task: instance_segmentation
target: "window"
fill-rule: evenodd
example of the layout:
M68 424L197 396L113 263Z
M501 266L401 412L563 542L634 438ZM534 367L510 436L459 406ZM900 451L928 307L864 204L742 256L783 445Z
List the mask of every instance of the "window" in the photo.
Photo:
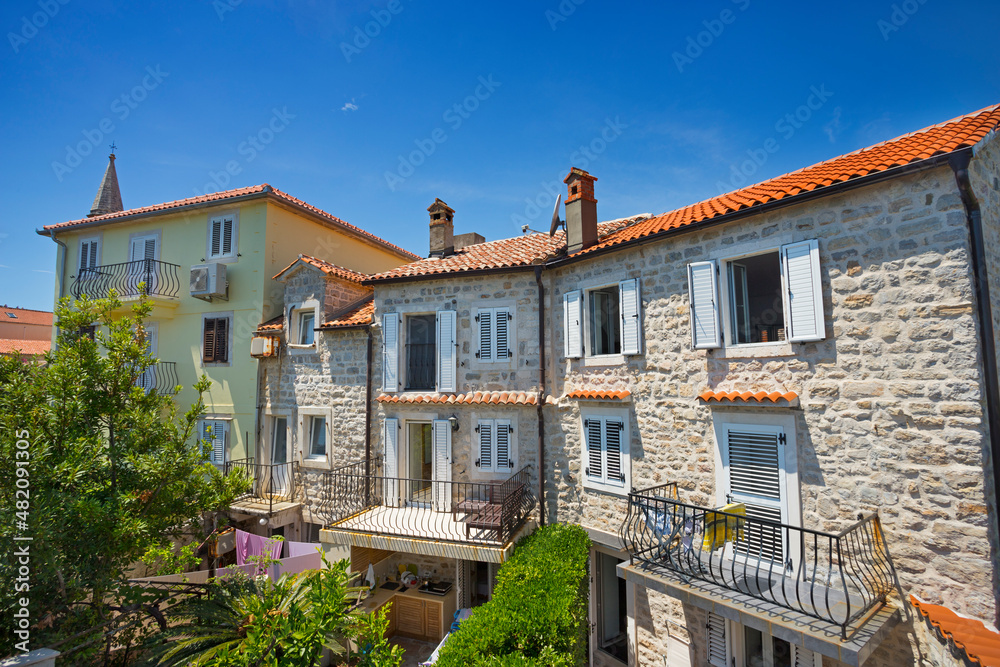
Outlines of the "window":
M208 258L213 259L235 257L236 253L236 240L238 228L238 216L234 213L210 217L208 228Z
M400 506L404 505L423 506L431 505L436 511L451 511L452 491L451 485L452 441L452 428L449 420L405 421L405 431L399 419L386 417L383 421L383 461L384 479L383 502L389 506ZM401 450L399 438L401 433L405 433L405 441ZM400 480L400 470L405 473Z
M86 239L80 241L80 247L79 272L79 278L84 279L96 277L99 258L100 242L99 238Z
M709 611L707 627L708 641L707 645L708 657L708 664L715 667L822 667L822 655L774 636L768 632L755 629L734 621L729 621L715 613Z
M579 358L584 356L584 348L588 357L616 355L641 355L640 291L638 279L629 279L616 284L583 291L577 290L564 294L564 350L566 358Z
M598 648L623 663L628 662L626 582L617 575L617 567L623 560L613 555L594 550L592 554L595 572L596 628Z
M203 362L210 363L229 363L229 317L205 317L203 321L203 349L202 354Z
M228 444L230 424L229 420L219 419L205 419L200 422L199 430L202 448L208 447L210 462L216 465L222 465L228 460Z
M14 319L18 319L18 317L15 313L11 312L5 312L9 319L10 318Z
M303 311L298 314L298 344L309 346L314 344L315 330L315 312Z
M401 386L407 390L449 392L457 391L457 375L456 312L447 310L431 314L418 314L402 316L397 313L384 314L382 322L383 354L383 391L389 393L398 392Z
M619 494L627 493L630 476L629 437L627 422L621 411L596 410L583 413L583 448L584 486Z
M509 308L487 308L478 310L476 320L479 326L479 348L475 355L479 361L488 363L505 362L509 361L513 356L512 344L509 338L509 333L513 329L512 322L513 316Z
M301 538L300 536L301 541L309 543L317 543L321 540L319 538L323 525L319 524L305 522L302 525Z
M325 459L327 450L326 445L326 418L323 416L313 416L309 418L309 457Z
M721 347L724 341L727 346L737 346L783 342L804 342L822 340L825 333L818 241L812 240L786 245L771 251L721 261L696 262L688 265L689 295L691 306L692 338L695 348L706 349Z
M510 419L492 419L488 420L479 420L476 429L478 435L479 445L478 457L475 463L478 469L483 472L499 473L508 473L512 471L514 466L513 437L513 430Z

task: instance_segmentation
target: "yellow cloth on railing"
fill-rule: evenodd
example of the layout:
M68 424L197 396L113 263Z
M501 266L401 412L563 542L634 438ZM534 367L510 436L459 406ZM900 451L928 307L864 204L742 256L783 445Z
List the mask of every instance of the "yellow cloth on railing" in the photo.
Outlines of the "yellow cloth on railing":
M722 547L728 542L743 538L743 525L746 521L742 517L746 517L746 506L742 503L729 503L717 511L727 513L705 512L705 528L702 548L706 551L713 551ZM739 516L728 516L726 514Z

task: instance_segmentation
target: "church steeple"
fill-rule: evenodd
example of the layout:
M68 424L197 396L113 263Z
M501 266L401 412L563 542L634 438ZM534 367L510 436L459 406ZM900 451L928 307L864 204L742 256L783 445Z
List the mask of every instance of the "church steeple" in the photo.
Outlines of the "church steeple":
M114 146L112 146L112 152L109 156L109 163L93 203L91 210L87 217L92 217L122 211L123 206L116 172Z

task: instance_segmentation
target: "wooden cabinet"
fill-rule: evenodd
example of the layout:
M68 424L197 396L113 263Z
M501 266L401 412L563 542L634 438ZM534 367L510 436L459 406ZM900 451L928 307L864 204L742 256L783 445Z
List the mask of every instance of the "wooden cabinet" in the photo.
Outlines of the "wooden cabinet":
M386 617L388 621L388 625L385 634L386 637L392 637L396 632L396 624L395 620L396 616L395 596L390 598L377 609L386 611Z
M455 594L453 592L442 598L429 599L422 596L418 597L411 593L394 595L395 634L427 641L440 641L449 627L455 610Z

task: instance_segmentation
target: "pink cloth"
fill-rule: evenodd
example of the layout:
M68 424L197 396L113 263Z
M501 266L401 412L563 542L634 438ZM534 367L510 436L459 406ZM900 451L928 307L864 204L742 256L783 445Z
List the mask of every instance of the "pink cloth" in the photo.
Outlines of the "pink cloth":
M236 549L237 565L243 565L247 563L247 559L254 556L260 556L266 554L271 558L277 560L281 555L282 541L255 535L240 530L236 530Z
M307 543L290 541L286 541L285 543L287 547L287 557L293 558L295 557L309 555L319 555L317 550L320 545L316 543Z

